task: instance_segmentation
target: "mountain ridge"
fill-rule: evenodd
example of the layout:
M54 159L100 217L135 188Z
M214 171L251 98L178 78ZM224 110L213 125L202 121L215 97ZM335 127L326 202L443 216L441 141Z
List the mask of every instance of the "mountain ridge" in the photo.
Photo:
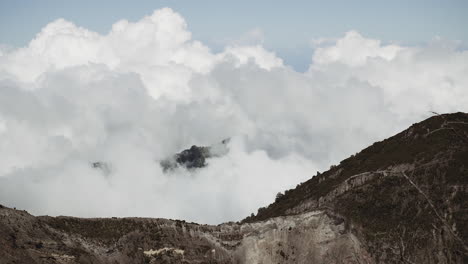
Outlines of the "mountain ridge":
M28 262L33 263L308 263L410 263L468 263L468 215L468 113L455 113L434 116L416 124L392 137L376 143L316 176L277 197L276 201L239 223L226 223L215 226L203 225L177 220L142 218L106 218L88 219L69 217L32 216L23 211L0 207L0 263Z

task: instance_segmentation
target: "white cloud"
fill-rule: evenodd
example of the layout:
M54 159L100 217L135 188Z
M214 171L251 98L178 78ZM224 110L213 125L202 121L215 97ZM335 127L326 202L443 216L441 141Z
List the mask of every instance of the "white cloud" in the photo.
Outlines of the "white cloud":
M383 45L377 40L369 39L352 30L336 41L322 43L315 53L309 71L304 74L294 71L272 52L259 45L234 44L217 54L201 43L192 39L184 18L166 7L136 22L122 20L113 25L109 33L101 35L60 19L49 24L24 48L3 50L0 54L0 202L29 210L37 214L66 214L80 216L121 216L128 215L177 218L208 223L240 219L272 201L277 192L292 187L376 140L382 139L429 115L429 111L467 111L468 99L468 53L436 41L427 47L406 47L395 45ZM233 137L226 156L208 160L209 167L196 171L178 170L172 173L163 173L157 162L193 144L210 146L228 137ZM109 163L109 172L92 169L91 163L97 161Z
M262 68L268 70L277 67L284 67L282 60L273 53L266 50L260 45L256 45L254 46L228 46L225 50L219 57L222 60L230 60L237 66L243 65L249 63L250 61Z
M337 40L335 45L316 49L313 59L314 64L319 64L342 63L351 66L359 66L365 64L368 59L373 59L377 58L385 60L392 60L399 51L401 51L402 47L394 45L381 46L381 42L379 40L369 39L365 38L355 31L350 31L345 34L344 38ZM326 42L326 39L320 39L315 43L320 44Z
M426 111L432 110L441 112L466 111L468 96L468 76L462 73L468 72L468 51L459 51L452 45L448 45L444 42L435 40L425 47L402 47L394 45L381 46L380 41L367 39L353 31L348 33L333 46L318 49L314 55L313 60L309 73L314 78L320 76L337 85L341 85L350 79L355 79L362 82L366 82L382 91L390 111L402 117L413 119L417 118Z

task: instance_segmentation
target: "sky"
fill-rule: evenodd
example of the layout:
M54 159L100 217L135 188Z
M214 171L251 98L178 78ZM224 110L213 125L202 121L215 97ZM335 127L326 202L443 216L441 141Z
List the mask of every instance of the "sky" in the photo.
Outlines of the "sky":
M25 46L41 28L55 19L62 18L72 21L76 24L102 34L107 33L114 22L124 17L133 22L159 8L169 7L181 14L187 22L194 39L200 40L215 51L220 51L226 44L237 40L247 33L256 29L262 31L261 38L264 46L280 55L286 63L302 71L307 69L313 49L312 40L325 37L330 38L337 37L352 29L356 29L360 32L388 43L392 42L408 45L421 45L436 37L454 41L462 41L464 49L468 40L468 32L465 27L468 23L468 2L461 0L420 0L408 1L402 0L390 1L374 0L352 1L325 1L301 0L292 2L284 1L216 1L210 0L188 1L173 0L105 1L19 0L15 1L4 0L0 2L0 43L16 47Z
M333 2L325 6L299 2L295 5L237 2L231 6L197 1L197 5L175 1L162 2L158 5L142 2L137 5L89 3L81 1L79 6L63 6L71 1L35 1L27 5L20 1L3 2L1 11L0 82L0 204L24 209L35 215L67 215L85 217L133 216L170 218L212 224L240 220L273 202L277 193L290 189L377 141L387 138L436 113L468 112L468 51L464 46L467 34L460 29L465 24L461 16L467 6L461 2L412 2L411 7L397 1L384 5L382 1L362 2L359 6L343 6ZM207 167L194 171L181 167L171 171L163 171L160 162L193 145L214 146L226 138L231 138L223 155L207 159ZM106 165L95 169L94 162Z

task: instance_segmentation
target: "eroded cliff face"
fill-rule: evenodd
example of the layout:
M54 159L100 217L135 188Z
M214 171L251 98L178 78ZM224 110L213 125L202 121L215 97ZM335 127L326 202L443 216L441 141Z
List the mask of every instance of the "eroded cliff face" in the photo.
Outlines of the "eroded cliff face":
M0 241L0 263L215 263L373 263L372 259L360 242L345 225L344 219L325 211L313 211L296 215L277 217L264 221L243 224L229 223L216 226L200 225L178 221L159 219L125 218L121 219L84 219L65 217L34 217L25 212L3 207L0 211L1 236Z
M273 203L239 223L227 223L216 226L200 225L183 221L161 219L133 218L84 219L68 217L35 217L23 211L0 207L0 263L337 263L468 263L468 115L461 113L433 117L415 125L393 137L375 144L295 188L287 191Z
M344 220L338 216L334 216L324 211L311 211L311 212L290 216L278 217L265 221L241 225L241 230L244 235L239 247L235 250L236 260L240 263L371 263L373 262L369 255L361 245L358 239L346 228Z

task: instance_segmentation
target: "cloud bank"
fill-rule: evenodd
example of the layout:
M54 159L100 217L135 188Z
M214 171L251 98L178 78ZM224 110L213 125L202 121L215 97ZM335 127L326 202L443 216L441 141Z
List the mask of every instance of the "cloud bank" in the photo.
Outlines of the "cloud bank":
M385 138L430 115L430 111L445 112L468 111L468 52L460 50L446 42L436 40L423 47L387 45L352 31L315 49L308 72L296 72L273 53L259 44L235 43L216 54L202 43L192 39L184 18L166 7L136 22L117 21L107 35L101 35L62 19L46 25L26 47L15 49L0 49L0 202L39 214L85 216L143 216L176 218L205 223L215 223L240 219L273 201L277 192L290 188L377 140ZM232 139L228 145L229 151L225 156L209 159L207 168L194 171L181 169L168 173L162 171L159 161L192 145L212 145L228 137ZM95 169L90 165L96 161L104 162L110 166L106 171Z

